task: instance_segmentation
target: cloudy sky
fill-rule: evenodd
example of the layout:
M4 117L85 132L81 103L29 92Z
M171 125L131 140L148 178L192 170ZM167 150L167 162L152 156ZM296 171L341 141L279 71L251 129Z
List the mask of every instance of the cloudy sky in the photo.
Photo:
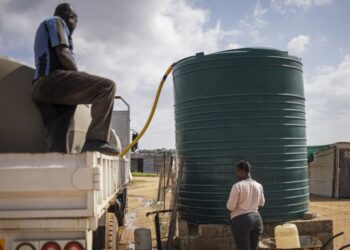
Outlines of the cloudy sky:
M136 130L141 130L148 116L159 81L170 64L180 59L202 51L206 53L235 48L255 46L271 47L287 51L291 54L301 57L303 61L307 111L307 136L309 145L333 143L339 141L350 141L350 33L347 26L350 21L350 1L346 0L130 0L105 0L101 1L87 0L70 0L78 13L79 19L78 27L73 37L80 70L110 78L117 83L118 94L123 96L131 105L131 127ZM42 20L53 14L53 10L60 1L26 0L0 0L0 55L10 57L33 67L33 41L36 28ZM140 148L175 148L172 80L170 76L165 85L155 116L147 132L140 143Z

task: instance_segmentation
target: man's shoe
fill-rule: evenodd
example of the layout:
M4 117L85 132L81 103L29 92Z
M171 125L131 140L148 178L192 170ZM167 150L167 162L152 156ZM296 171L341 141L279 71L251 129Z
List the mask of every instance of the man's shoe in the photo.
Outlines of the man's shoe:
M113 155L117 155L120 153L118 149L118 148L112 146L107 143L107 142L99 140L89 140L91 141L86 141L82 149L82 152L93 151L97 151L104 154Z

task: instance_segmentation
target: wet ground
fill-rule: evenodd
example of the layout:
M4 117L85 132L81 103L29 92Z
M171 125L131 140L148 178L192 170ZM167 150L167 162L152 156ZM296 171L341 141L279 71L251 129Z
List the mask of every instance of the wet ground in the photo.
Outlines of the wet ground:
M146 213L165 208L164 207L164 203L157 203L158 187L159 181L159 177L134 177L132 182L128 188L128 211L126 215L126 223L122 230L120 242L120 249L127 249L129 250L134 249L134 230L137 228L147 228L151 229L152 241L152 246L156 248L156 236L154 222L154 215L150 215L149 217L146 217Z

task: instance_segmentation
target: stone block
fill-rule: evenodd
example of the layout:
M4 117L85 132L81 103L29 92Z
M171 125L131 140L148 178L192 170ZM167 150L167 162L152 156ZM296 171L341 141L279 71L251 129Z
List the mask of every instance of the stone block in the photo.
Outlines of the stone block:
M224 238L229 237L227 238L232 238L232 234L231 227L230 225L224 225L223 230L223 236Z
M233 239L229 238L205 237L201 236L199 237L190 237L190 249L193 250L232 250L232 244Z
M310 220L305 223L301 224L300 228L301 234L306 235L308 235L313 234L324 231L322 229L322 222L316 219L317 220Z
M179 220L178 223L178 230L180 238L183 236L188 236L189 234L188 223L184 220Z
M325 232L328 232L333 234L333 221L331 220L329 220L325 222Z
M299 222L297 225L298 226L298 230L300 226L300 231L304 234L314 233L323 232L327 232L332 233L333 229L332 221L328 219L324 219L316 218L316 219Z
M210 243L210 248L208 249L225 250L231 250L232 243L232 239L230 238L213 238Z
M204 225L199 225L198 232L199 235L204 237L206 236L210 238L213 237L223 237L224 225L220 224L202 224Z
M184 237L179 240L180 250L189 250L190 248L189 239L188 237Z
M209 239L202 239L201 237L195 236L190 236L189 239L189 247L191 248L188 248L192 250L201 249L207 249L208 242L207 240Z
M283 223L293 223L297 226L299 235L307 235L311 236L318 237L317 234L322 233L333 233L333 221L327 218L313 218L315 219L307 220L297 220L286 222ZM263 237L274 237L274 229L277 225L284 224L282 223L264 223L264 228Z
M232 250L236 250L236 247L235 242L232 236L231 238L230 245L230 249Z
M264 236L269 237L273 237L274 235L274 228L278 225L283 224L281 223L264 223L263 234Z
M316 236L321 242L323 245L332 237L332 234L330 233L319 233ZM333 241L331 242L325 246L326 247L322 249L324 250L332 250L333 248Z
M307 212L305 212L303 216L304 221L305 220L309 220L314 219L318 216L317 215L316 213L313 213L309 211Z
M314 232L315 232L315 227L316 229L319 224L319 223L312 220L308 220L306 221L302 220L298 221L294 221L290 222L293 223L297 226L299 235L309 235Z
M199 232L199 225L197 224L188 223L188 232L189 236L198 236Z

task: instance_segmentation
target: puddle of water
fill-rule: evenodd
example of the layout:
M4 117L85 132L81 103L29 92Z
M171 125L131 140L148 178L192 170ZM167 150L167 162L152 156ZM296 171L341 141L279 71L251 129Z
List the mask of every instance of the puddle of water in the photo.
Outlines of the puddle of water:
M128 211L125 216L127 217L125 219L126 223L125 225L127 230L133 230L135 229L135 225L134 227L133 223L136 217L136 209L132 210L134 211Z
M136 196L136 201L143 204L145 208L146 207L149 207L155 202L151 199L147 199L143 197L139 196L137 198Z
M137 227L134 224L134 222L136 218L136 214L137 208L127 212L125 216L126 216L126 223L125 225L127 230L133 230ZM153 200L151 199L147 199L141 196L136 196L138 197L135 197L137 202L143 204L143 205L145 208L150 207L154 204L155 204Z
M140 196L134 196L132 197L136 199L136 202L145 208L149 208L149 207L153 210L157 210L162 208L163 204L163 202L155 202L154 200L150 199ZM133 233L134 230L139 227L135 224L137 213L137 208L130 210L126 213L126 223L124 226L126 230L130 233ZM128 242L127 244L126 242L126 250L134 250L135 248L135 244L133 243ZM152 248L152 250L157 250L157 248Z

